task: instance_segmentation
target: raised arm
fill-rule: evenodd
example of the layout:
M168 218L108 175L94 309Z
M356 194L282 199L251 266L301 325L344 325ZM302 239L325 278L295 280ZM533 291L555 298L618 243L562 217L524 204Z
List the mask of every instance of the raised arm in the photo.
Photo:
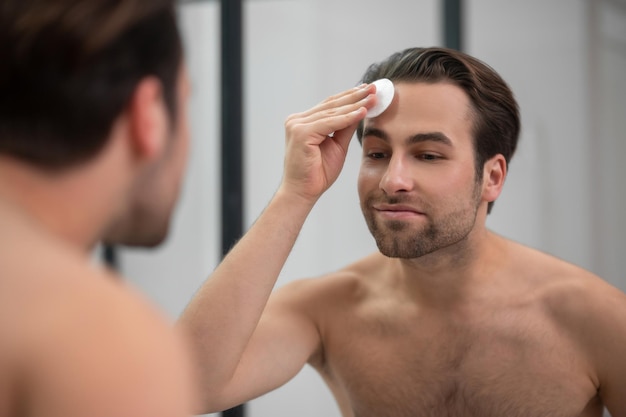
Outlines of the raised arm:
M308 111L290 116L286 122L286 152L283 178L280 187L267 207L255 223L225 258L196 294L179 320L179 325L190 334L196 355L200 396L203 400L202 412L216 411L230 407L268 391L290 379L303 366L318 342L315 330L299 317L289 315L287 309L281 314L280 302L264 322L263 331L254 333L277 278L307 216L319 197L337 178L344 163L349 143L359 122L375 102L373 85L354 88L329 98ZM291 353L280 358L284 366L269 368L263 365L273 355L287 351Z

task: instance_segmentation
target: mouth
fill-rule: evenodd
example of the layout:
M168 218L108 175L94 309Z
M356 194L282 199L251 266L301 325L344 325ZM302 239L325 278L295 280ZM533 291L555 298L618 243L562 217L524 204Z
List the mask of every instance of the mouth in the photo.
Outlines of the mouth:
M413 207L405 205L395 204L376 204L372 206L375 212L376 212L385 218L398 220L401 219L408 219L420 217L425 215L424 213Z

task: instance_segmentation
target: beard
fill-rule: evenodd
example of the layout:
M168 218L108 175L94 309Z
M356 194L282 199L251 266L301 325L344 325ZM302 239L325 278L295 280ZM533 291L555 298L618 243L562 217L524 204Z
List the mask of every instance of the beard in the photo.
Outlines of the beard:
M480 195L480 187L476 185L469 200L456 202L453 208L437 218L432 217L427 213L433 213L433 209L422 204L418 205L425 209L425 217L426 224L419 226L412 222L400 220L380 220L372 206L379 203L394 204L410 203L406 198L369 196L362 205L362 210L368 227L376 242L378 249L383 255L394 258L412 259L421 257L465 240L474 227L478 211Z
M123 217L117 219L105 232L103 238L103 243L113 245L120 245L134 247L152 248L158 246L164 242L168 234L170 225L170 217L169 212L165 214L139 208L134 208L132 212L128 213Z

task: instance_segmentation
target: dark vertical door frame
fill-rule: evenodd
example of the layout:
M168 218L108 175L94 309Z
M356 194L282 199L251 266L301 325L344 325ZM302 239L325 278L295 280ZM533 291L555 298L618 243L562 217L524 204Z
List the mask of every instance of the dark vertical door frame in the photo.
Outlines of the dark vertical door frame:
M464 28L463 21L463 0L442 0L443 14L443 20L442 24L443 34L443 40L444 46L461 51L464 49L463 38L463 32Z
M226 255L234 243L241 237L243 230L243 126L242 47L242 0L221 0L221 200L222 238L221 243L222 255Z
M221 12L221 211L222 237L221 241L222 257L226 254L243 233L243 91L243 35L242 0L220 0ZM243 417L246 412L243 404L222 412L222 417Z
M105 264L109 267L114 270L119 270L119 265L117 253L115 247L111 245L105 244L102 248L102 258Z

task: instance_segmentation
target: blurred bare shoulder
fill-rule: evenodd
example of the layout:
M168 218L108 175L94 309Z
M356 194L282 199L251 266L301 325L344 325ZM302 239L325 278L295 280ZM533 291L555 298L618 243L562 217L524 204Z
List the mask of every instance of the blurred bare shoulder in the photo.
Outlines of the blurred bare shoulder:
M171 323L151 304L114 274L94 264L89 256L42 233L22 219L16 218L9 221L5 218L0 224L4 232L0 236L0 333L0 367L4 370L0 378L0 416L28 414L58 416L174 416L189 415L191 407L191 374L187 348L183 339L176 334Z

